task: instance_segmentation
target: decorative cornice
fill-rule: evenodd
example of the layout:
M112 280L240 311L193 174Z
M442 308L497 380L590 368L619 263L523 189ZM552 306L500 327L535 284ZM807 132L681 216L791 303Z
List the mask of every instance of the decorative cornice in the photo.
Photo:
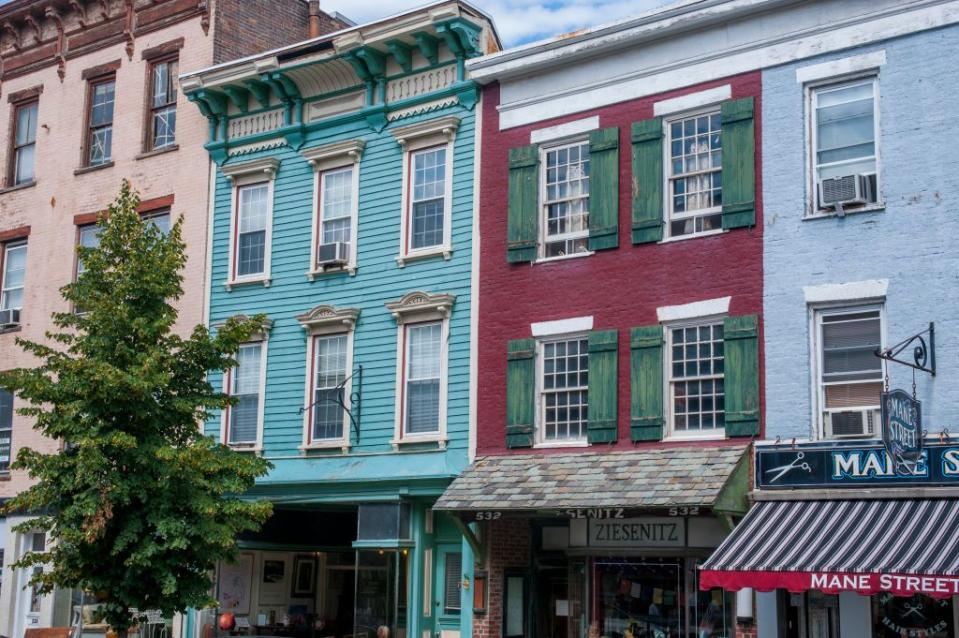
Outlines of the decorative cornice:
M305 149L300 151L303 156L316 171L343 158L348 158L354 162L358 162L362 156L365 148L365 142L361 140L346 140L341 142Z
M268 157L234 164L222 165L220 170L227 179L233 182L240 177L262 173L266 175L269 179L273 179L279 167L280 160L274 157Z
M385 304L397 322L402 324L412 319L417 319L427 315L432 315L444 318L449 318L456 296L448 293L434 294L421 291L414 291L408 293L398 300L389 302Z
M296 316L297 321L310 333L349 330L353 330L360 314L360 309L354 308L340 308L324 304L316 307L306 313Z
M410 141L423 137L440 134L448 141L452 140L460 124L460 118L453 116L446 116L395 128L390 131L401 147L406 148Z

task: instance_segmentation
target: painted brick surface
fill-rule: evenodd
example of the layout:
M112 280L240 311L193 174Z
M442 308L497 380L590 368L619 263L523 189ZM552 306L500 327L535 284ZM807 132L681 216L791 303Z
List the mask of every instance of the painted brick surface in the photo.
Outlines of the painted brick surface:
M959 87L949 79L955 64L955 44L959 29L948 27L766 70L763 75L765 243L764 252L764 289L767 437L808 437L813 435L809 319L802 286L888 278L886 306L886 343L893 344L926 328L930 321L936 321L937 377L917 373L917 395L923 402L924 427L931 432L959 429L959 374L953 368L959 357L959 298L955 295L959 271L957 196L959 189L959 148L954 142L957 124L953 104L959 95ZM849 214L844 218L803 219L807 190L803 87L796 79L796 69L807 65L884 49L887 61L880 69L880 177L886 206L884 211ZM912 388L911 369L894 364L889 368L892 387Z
M658 323L657 307L731 296L730 315L760 314L762 299L762 249L761 124L760 73L751 73L531 125L500 131L498 114L493 106L499 102L499 85L491 85L484 90L482 168L480 202L481 249L478 386L477 452L479 456L509 453L505 445L506 352L508 340L531 337L531 323L593 315L594 330L619 329L618 356L618 441L613 447L659 446L665 443L634 444L630 442L630 328ZM630 125L653 116L653 102L729 83L733 99L753 95L756 101L757 226L716 235L655 244L631 245L631 180ZM599 115L599 128L620 127L619 221L619 248L597 252L592 256L532 265L507 263L507 198L509 149L530 144L530 131L594 115ZM607 451L609 446L592 446Z

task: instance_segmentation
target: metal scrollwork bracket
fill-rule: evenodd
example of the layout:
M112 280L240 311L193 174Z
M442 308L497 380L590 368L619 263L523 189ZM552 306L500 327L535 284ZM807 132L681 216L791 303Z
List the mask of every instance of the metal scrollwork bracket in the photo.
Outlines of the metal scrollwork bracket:
M934 323L930 322L929 327L925 330L906 339L886 349L877 348L874 353L879 358L904 365L930 374L934 377L936 373L935 350L935 334ZM911 361L907 353L900 358L900 355L911 348Z

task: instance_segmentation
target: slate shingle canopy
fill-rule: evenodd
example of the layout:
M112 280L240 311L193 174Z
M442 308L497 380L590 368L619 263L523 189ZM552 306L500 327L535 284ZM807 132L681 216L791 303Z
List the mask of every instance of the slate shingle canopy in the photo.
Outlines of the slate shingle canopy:
M632 451L600 453L527 454L479 458L452 483L434 506L434 510L457 511L493 510L507 511L609 507L632 508L679 506L712 506L748 445L725 445L720 447L661 448Z

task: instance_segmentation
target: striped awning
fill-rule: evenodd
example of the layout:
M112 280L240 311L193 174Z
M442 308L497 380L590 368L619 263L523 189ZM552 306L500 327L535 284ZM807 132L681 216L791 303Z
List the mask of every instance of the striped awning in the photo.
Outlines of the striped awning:
M779 588L799 592L811 589L831 593L853 591L868 595L883 591L905 596L920 593L941 598L959 594L959 499L913 499L909 500L849 500L765 501L756 503L744 519L701 568L700 584L703 589L719 587L735 591L746 587L768 592Z

